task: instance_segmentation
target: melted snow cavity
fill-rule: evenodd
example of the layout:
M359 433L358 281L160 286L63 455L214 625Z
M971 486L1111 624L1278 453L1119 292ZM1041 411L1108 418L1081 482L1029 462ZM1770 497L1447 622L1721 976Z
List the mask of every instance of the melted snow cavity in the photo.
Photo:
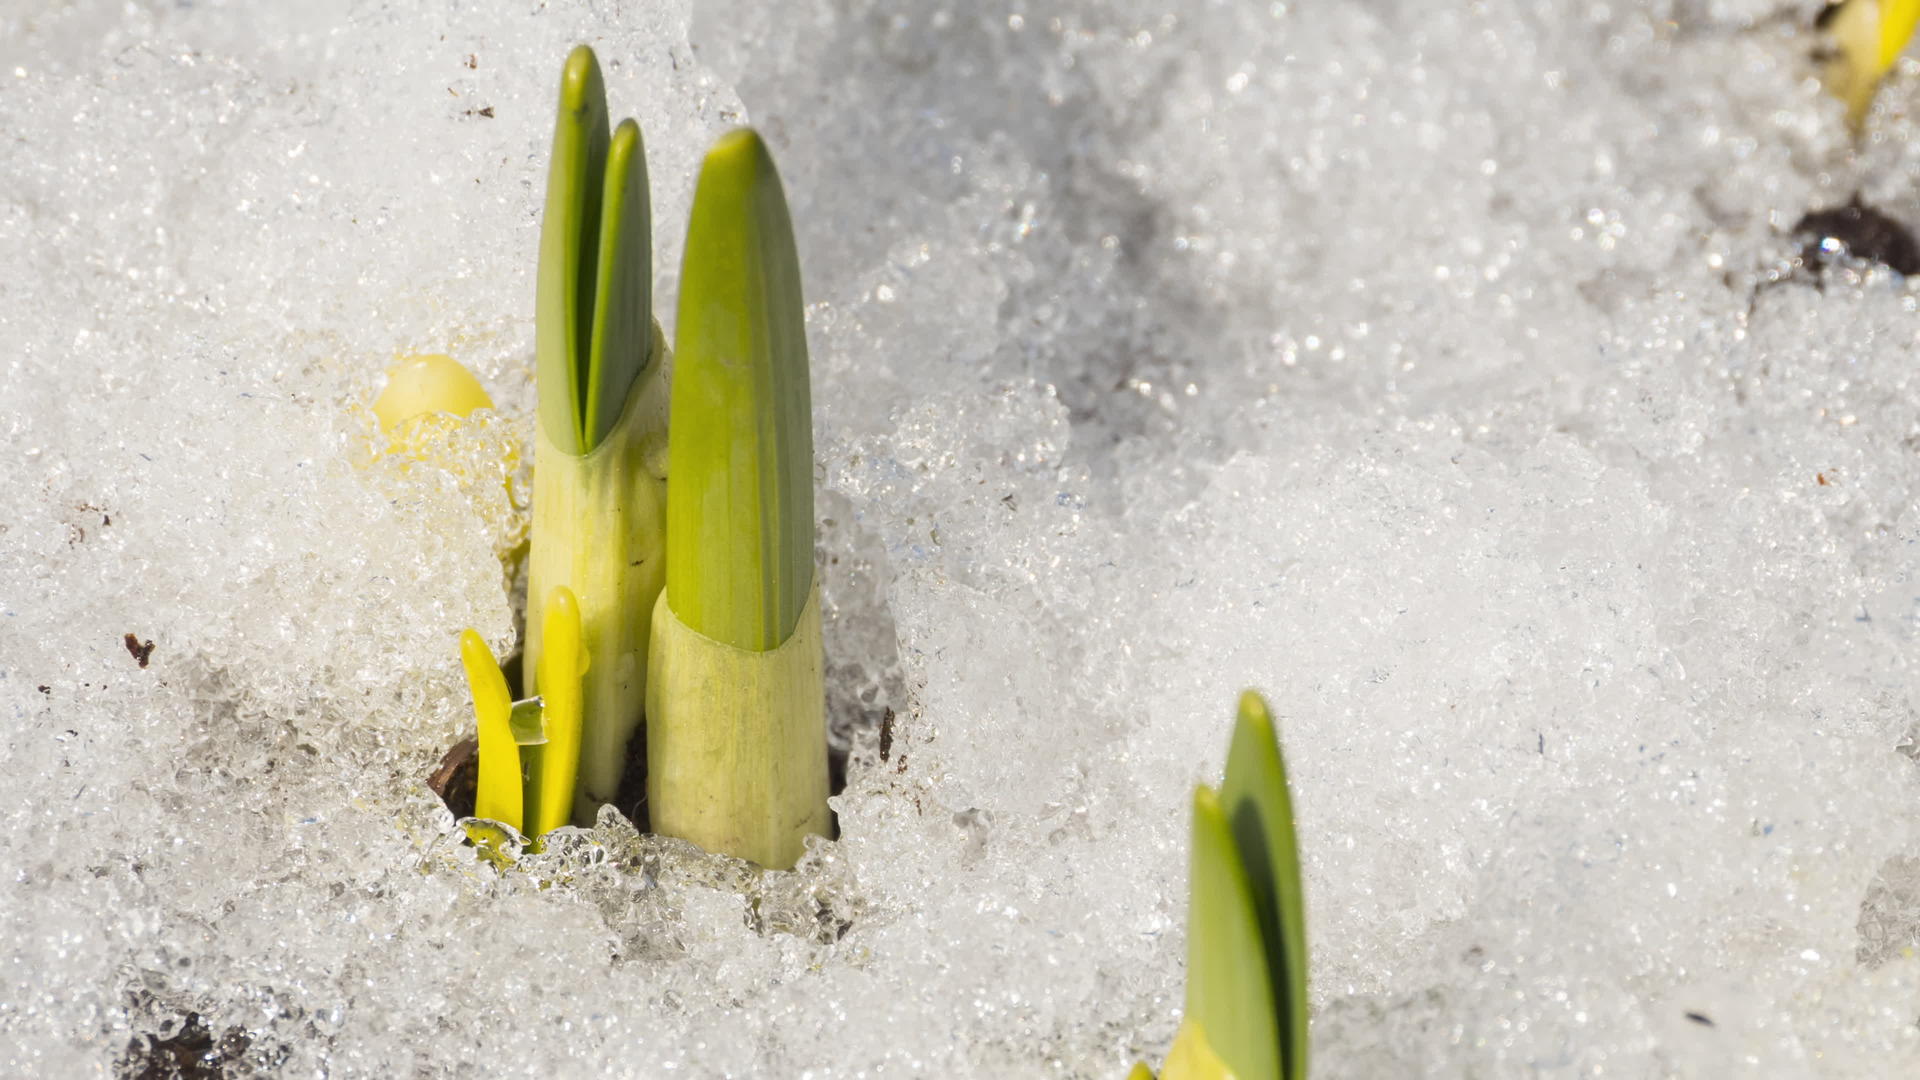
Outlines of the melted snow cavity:
M1851 198L1920 223L1920 79L1902 67L1857 149L1814 80L1809 3L1738 0L1595 4L997 4L731 3L196 5L85 1L0 16L0 703L0 1063L5 1075L1109 1077L1168 1046L1181 1002L1188 790L1220 770L1235 693L1252 684L1271 696L1295 776L1309 906L1317 1076L1903 1077L1920 1072L1920 722L1914 677L1920 597L1920 313L1905 281L1863 261L1792 270L1795 221ZM839 827L793 874L761 875L605 817L503 875L477 860L424 778L472 722L454 644L466 625L508 648L515 616L501 560L524 531L538 217L559 63L582 40L599 50L613 108L644 125L656 207L657 292L669 325L692 172L711 138L746 120L765 132L784 173L807 277L833 734L850 755ZM372 455L366 407L396 352L453 352L497 402L428 466Z

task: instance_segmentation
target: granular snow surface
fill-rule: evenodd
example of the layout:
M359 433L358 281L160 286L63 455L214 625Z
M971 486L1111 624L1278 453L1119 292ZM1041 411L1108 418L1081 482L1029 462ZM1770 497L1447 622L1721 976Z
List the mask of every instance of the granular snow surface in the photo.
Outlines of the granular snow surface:
M1920 293L1870 258L1814 258L1795 223L1855 198L1898 222L1920 225L1920 67L1902 62L1858 144L1816 82L1814 1L919 4L854 0L279 4L15 0L0 27L0 977L0 1076L1111 1077L1163 1054L1180 1019L1190 787L1219 776L1237 691L1262 688L1282 721L1306 860L1316 1077L1914 1077L1920 1065ZM670 325L690 183L708 142L743 121L764 132L785 175L809 297L831 720L850 758L839 828L791 874L762 874L604 816L502 874L476 858L425 777L472 723L454 637L471 625L502 651L515 639L508 554L525 533L535 254L557 72L575 42L598 49L614 110L644 126L656 209L656 293ZM395 355L446 350L478 373L499 407L452 435L438 464L379 455L367 409Z

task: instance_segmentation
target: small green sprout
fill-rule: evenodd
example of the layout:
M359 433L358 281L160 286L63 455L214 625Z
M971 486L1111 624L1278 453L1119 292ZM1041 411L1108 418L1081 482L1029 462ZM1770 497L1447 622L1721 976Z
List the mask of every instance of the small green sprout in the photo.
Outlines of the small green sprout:
M821 623L813 566L812 446L810 390L798 261L780 178L760 137L748 129L722 136L703 163L694 198L681 278L668 471L666 588L654 609L647 735L649 809L654 830L774 868L789 868L804 851L804 837L829 831Z
M1824 10L1820 22L1832 39L1835 49L1822 75L1828 90L1846 104L1848 127L1857 134L1862 130L1876 90L1895 64L1920 20L1920 0L1845 0Z
M1223 784L1218 793L1203 784L1196 789L1193 806L1186 1005L1184 1020L1162 1070L1160 1080L1306 1080L1308 1066L1307 985L1303 891L1286 773L1271 715L1258 693L1243 693ZM1144 1065L1136 1065L1128 1080L1152 1077Z
M582 647L580 609L570 590L557 586L545 607L544 696L531 702L514 703L502 670L478 633L469 628L460 636L461 657L474 703L478 734L475 818L508 826L536 840L570 821L580 751L582 680L590 661ZM477 844L498 848L498 831L480 823L470 830Z

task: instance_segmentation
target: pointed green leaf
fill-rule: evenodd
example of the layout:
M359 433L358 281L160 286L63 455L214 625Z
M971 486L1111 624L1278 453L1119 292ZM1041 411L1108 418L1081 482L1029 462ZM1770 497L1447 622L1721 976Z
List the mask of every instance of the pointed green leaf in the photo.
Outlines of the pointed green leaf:
M536 373L539 390L539 418L550 439L565 452L580 454L587 449L582 437L582 384L587 374L582 340L584 327L590 326L599 222L600 190L609 144L604 86L595 54L585 45L574 48L563 69L542 224L536 306Z
M1220 799L1213 790L1203 785L1196 789L1193 808L1186 1002L1186 1020L1204 1030L1208 1044L1238 1080L1279 1080L1282 1075L1278 1028L1254 898Z
M467 628L460 637L461 659L475 706L477 735L476 816L521 829L523 809L520 754L510 731L511 700L506 680L491 652L477 632ZM482 828L475 839L494 834Z
M1304 1080L1307 1074L1308 1047L1307 1002L1307 962L1303 889L1289 787L1272 716L1258 693L1249 690L1242 695L1220 799L1245 868L1257 911L1280 1029L1282 1054L1287 1080Z
M574 48L563 69L542 224L536 308L536 344L540 423L558 449L580 456L595 448L619 419L633 382L650 358L651 284L650 208L643 148L638 127L628 119L610 138L604 82L594 52L585 45Z
M758 134L744 128L721 137L704 161L694 198L681 277L669 436L666 593L673 610L690 628L735 647L756 651L772 650L790 637L811 589L813 573L813 509L810 387L799 269L784 193L774 164Z
M639 126L629 118L616 127L608 151L600 211L600 227L592 311L590 357L581 413L585 447L598 446L619 420L631 387L648 361L651 342L651 275L650 208L644 150Z

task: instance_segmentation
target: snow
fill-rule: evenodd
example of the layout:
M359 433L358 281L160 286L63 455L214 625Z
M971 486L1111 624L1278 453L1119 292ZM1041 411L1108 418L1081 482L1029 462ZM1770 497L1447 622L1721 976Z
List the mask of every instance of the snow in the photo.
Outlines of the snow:
M81 3L0 12L0 461L0 777L0 1074L136 1075L185 1045L223 1076L1112 1076L1168 1047L1181 1003L1188 792L1219 773L1237 691L1269 694L1293 769L1309 898L1316 1076L1906 1077L1920 1070L1920 718L1913 689L1920 613L1920 301L1899 276L1860 260L1794 269L1796 221L1858 193L1897 220L1920 221L1920 70L1904 63L1857 150L1814 80L1811 4L1753 0L1628 3L883 5L829 0L564 5ZM471 721L454 641L470 625L504 650L514 617L501 560L524 530L534 259L555 79L569 46L598 49L614 110L643 124L656 204L657 297L673 297L690 181L707 142L740 121L763 130L786 178L810 301L830 708L852 757L835 840L789 874L762 875L606 818L502 875L476 859L424 778ZM449 351L478 374L499 410L450 438L441 466L378 455L368 406L397 353Z

